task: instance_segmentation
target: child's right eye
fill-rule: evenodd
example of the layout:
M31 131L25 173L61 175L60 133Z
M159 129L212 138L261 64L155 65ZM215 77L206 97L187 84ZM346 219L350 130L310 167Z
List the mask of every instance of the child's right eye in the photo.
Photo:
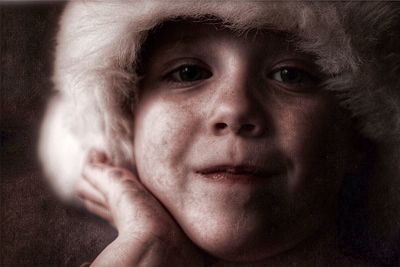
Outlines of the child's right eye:
M182 83L189 82L193 82L210 78L213 74L208 70L202 67L195 65L182 65L175 69L165 75L165 79L169 80L169 81Z

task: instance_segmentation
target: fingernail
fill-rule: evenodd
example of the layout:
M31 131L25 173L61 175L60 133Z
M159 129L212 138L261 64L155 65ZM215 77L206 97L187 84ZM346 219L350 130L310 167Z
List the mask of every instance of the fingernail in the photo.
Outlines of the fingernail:
M105 153L92 149L89 153L89 162L92 163L105 163L107 161L107 157Z

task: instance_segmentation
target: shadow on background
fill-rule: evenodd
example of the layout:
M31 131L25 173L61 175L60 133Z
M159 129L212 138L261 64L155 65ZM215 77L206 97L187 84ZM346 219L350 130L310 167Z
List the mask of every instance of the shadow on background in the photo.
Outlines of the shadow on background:
M115 231L99 220L75 208L67 207L58 201L48 188L44 180L37 161L36 149L40 122L44 113L46 102L51 94L51 73L57 21L65 4L64 2L32 2L12 3L0 2L0 54L1 58L0 87L0 152L1 190L0 194L1 206L1 249L0 266L77 266L86 261L91 261L116 235Z

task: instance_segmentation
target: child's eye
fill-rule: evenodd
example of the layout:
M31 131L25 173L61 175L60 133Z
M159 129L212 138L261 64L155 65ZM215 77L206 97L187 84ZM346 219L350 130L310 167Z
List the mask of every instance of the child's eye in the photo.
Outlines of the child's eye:
M269 78L276 81L281 83L285 86L296 90L315 87L319 84L319 79L305 71L298 68L292 67L284 67L272 72L269 76Z
M206 69L202 67L195 65L184 65L177 68L170 72L166 75L166 78L174 82L193 82L210 78L212 75L212 73Z
M302 83L314 80L316 79L309 74L304 71L297 68L291 67L286 67L280 69L276 71L271 74L271 78L277 81L285 83Z

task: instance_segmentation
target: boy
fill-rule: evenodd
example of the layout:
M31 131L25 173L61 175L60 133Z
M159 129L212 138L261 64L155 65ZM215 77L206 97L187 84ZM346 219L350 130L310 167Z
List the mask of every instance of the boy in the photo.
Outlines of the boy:
M69 131L70 144L56 153L61 157L45 158L49 174L55 177L65 177L71 184L68 191L59 191L67 196L77 192L88 210L108 220L117 228L119 235L95 260L93 266L205 266L286 266L300 262L304 266L317 265L366 266L340 251L337 242L338 205L341 188L349 177L357 176L368 155L364 144L371 133L363 132L349 115L363 111L359 103L345 109L339 100L348 105L358 96L353 87L357 81L356 73L361 69L359 54L353 52L356 43L341 25L345 23L352 6L340 7L334 4L249 2L239 3L220 2L216 3L122 3L87 2L70 4L63 18L55 69L56 84L65 91L54 102L44 127L42 155L54 153L49 145L57 134ZM77 166L59 166L60 159L69 155L77 159ZM387 19L392 10L383 6L368 7L368 11L378 10ZM92 43L90 48L72 51L86 42ZM115 18L110 10L118 11L119 17ZM67 115L75 107L77 115Z

